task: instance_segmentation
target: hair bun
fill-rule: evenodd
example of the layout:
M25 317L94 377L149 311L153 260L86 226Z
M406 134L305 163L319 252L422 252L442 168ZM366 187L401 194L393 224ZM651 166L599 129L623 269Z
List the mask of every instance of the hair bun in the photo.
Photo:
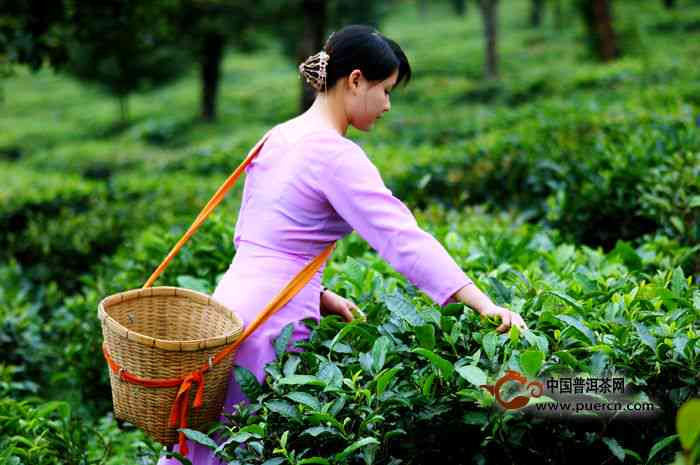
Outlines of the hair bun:
M326 69L330 56L323 50L318 53L307 58L304 62L299 65L299 71L309 85L320 92L326 90L326 80L327 74Z

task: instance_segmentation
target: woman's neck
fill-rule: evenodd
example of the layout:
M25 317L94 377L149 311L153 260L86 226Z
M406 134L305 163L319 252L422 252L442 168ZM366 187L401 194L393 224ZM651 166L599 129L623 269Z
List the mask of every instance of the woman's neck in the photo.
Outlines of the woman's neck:
M315 125L321 127L327 127L334 130L344 137L349 123L343 104L342 97L333 91L329 93L318 93L312 105L302 116L306 118Z

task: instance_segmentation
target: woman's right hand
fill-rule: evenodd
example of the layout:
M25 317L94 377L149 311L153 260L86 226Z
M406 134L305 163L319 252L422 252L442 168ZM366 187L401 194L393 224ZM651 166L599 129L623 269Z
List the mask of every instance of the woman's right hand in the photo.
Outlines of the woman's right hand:
M500 318L501 323L495 330L499 332L503 332L509 329L513 325L517 326L521 332L528 330L528 327L520 315L505 308L492 304L481 310L479 314L484 317L490 317L494 316Z
M492 300L477 287L475 283L469 283L463 287L453 295L454 299L458 300L472 308L484 317L496 317L500 318L501 324L496 328L498 332L503 332L509 329L512 325L516 325L522 331L529 329L520 315L505 308L495 305Z

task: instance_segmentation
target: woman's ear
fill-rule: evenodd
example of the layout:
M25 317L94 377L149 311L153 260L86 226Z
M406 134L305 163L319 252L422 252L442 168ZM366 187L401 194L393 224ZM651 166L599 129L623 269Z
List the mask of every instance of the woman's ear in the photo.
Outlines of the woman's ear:
M349 89L354 93L359 91L363 77L362 72L358 69L354 69L348 76L347 81Z

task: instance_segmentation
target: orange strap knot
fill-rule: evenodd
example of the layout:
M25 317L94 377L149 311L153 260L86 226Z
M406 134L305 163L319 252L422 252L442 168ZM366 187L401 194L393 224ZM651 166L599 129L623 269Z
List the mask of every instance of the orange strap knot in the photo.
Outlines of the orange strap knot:
M174 428L179 424L179 428L186 428L188 422L189 394L193 383L197 383L198 385L193 404L193 408L200 408L203 402L204 384L204 380L201 371L196 371L187 375L182 381L172 408L169 420L169 425ZM181 455L187 455L188 451L185 434L180 431L178 441Z

